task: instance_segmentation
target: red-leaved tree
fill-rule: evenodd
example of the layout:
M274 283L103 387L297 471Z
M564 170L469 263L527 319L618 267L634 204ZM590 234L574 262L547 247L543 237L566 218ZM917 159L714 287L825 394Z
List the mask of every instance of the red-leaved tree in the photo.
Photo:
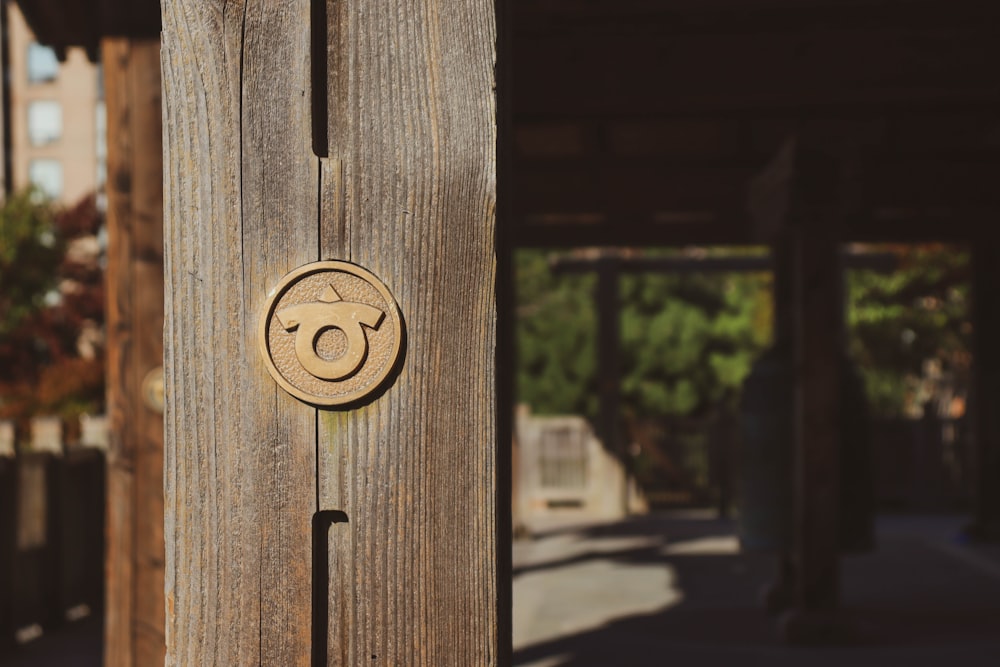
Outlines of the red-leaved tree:
M9 198L0 209L0 418L16 419L22 427L34 415L59 415L71 423L77 415L104 410L104 293L99 234L103 219L91 196L72 207L58 212L26 193Z

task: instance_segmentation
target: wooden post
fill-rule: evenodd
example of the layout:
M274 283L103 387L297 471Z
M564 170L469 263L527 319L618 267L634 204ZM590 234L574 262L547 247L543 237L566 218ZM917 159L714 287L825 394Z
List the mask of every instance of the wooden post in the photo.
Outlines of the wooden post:
M629 460L620 433L621 388L620 313L619 279L624 265L614 251L604 251L599 257L591 259L560 261L556 268L560 271L596 271L597 277L594 298L598 321L597 342L597 366L599 410L595 430L605 450L617 460L621 471L617 478L620 483L618 504L621 517L627 515L630 509L630 492L631 484ZM613 488L607 488L605 493L614 493Z
M840 411L843 317L842 275L838 233L846 205L841 161L823 149L801 144L796 147L795 174L790 196L792 283L792 348L795 372L795 426L793 544L791 563L794 581L793 608L783 619L782 630L786 639L794 643L825 642L839 638L842 628L841 619L833 616L839 599Z
M795 373L794 406L789 406L794 423L794 499L791 554L779 554L777 582L766 592L765 602L772 611L791 605L780 626L786 639L793 642L825 641L840 630L830 615L837 605L839 588L840 420L839 408L843 341L842 275L838 233L847 205L842 161L829 151L814 147L815 137L789 137L775 157L750 186L748 206L759 234L775 245L775 346L789 349Z
M619 268L617 260L609 256L601 259L596 264L597 272L596 301L598 317L597 347L598 351L599 415L598 434L606 450L617 459L621 468L620 509L623 516L629 513L629 499L630 479L627 453L620 437L621 369L620 356L620 325Z
M145 400L143 382L162 363L163 293L162 157L159 52L159 39L107 37L101 41L108 124L107 222L109 239L107 275L108 405L111 429L108 458L107 563L105 662L109 667L163 664L164 628L163 445L163 421L161 412Z
M495 198L494 7L490 0L355 3L253 2L233 6L196 0L167 0L163 8L166 199L166 399L167 665L500 665L510 660L508 611L500 608L509 573L497 570L497 551L509 549L509 515L496 510L510 495L496 483L509 442L498 453L495 394L494 206ZM368 404L345 410L318 410L284 392L268 373L257 332L269 292L288 271L320 259L349 260L379 276L397 300L406 325L405 359L396 380Z
M795 408L796 460L796 509L794 517L794 561L796 576L796 606L805 611L834 609L837 605L839 582L839 389L843 350L841 335L842 298L838 245L829 235L811 229L797 236L795 252L795 329L794 356L796 372Z
M996 348L1000 332L1000 301L996 290L998 270L1000 263L1000 247L993 241L982 239L973 246L973 293L974 351L973 364L975 400L974 408L977 473L976 494L973 523L969 530L972 537L987 540L1000 540L1000 486L997 481L1000 477L1000 422L997 415L997 408L1000 404L1000 349Z

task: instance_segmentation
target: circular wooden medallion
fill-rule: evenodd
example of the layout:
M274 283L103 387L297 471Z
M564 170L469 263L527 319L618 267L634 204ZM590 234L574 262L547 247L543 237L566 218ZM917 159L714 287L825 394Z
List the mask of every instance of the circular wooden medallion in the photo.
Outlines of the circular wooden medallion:
M159 414L163 414L164 410L164 385L163 366L158 366L147 373L141 384L141 391L144 402L149 409Z
M395 300L385 285L369 271L352 263L341 261L320 261L297 268L281 279L268 298L259 326L259 344L267 369L278 384L289 393L304 402L323 407L344 406L360 402L382 388L398 365L403 348L403 320Z

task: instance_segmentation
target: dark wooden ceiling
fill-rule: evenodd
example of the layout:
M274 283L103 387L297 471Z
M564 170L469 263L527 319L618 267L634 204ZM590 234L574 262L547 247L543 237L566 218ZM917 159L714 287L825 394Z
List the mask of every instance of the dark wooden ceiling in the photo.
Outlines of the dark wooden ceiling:
M54 48L61 59L65 59L67 47L83 47L94 62L98 59L99 43L102 36L152 37L160 33L160 6L158 0L16 0L31 29L41 42Z
M512 142L511 219L513 238L521 245L739 243L756 242L746 210L747 185L791 134L825 137L830 144L849 148L862 179L866 214L844 222L843 237L853 240L969 240L989 229L1000 202L1000 2L980 0L511 0L508 26L511 84L509 90L514 125L501 138ZM62 50L71 45L85 46L94 58L101 35L156 35L159 29L159 7L156 1L98 0L17 0L41 40Z
M1000 5L983 1L855 0L834 2L818 0L621 0L612 3L571 0L520 0L512 8L513 211L517 242L524 245L742 243L755 241L745 208L747 185L791 134L826 137L829 144L849 148L862 182L866 214L843 224L845 240L962 240L978 235L1000 206Z

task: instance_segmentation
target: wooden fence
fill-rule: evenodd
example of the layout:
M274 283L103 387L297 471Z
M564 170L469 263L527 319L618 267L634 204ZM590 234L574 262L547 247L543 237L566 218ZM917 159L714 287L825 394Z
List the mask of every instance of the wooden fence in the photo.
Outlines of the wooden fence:
M106 427L102 418L89 418L81 424L81 435L75 443L63 442L60 422L49 417L33 421L27 447L15 448L16 434L10 422L0 422L0 655L16 642L29 640L42 632L88 615L102 613L104 585L104 535Z

